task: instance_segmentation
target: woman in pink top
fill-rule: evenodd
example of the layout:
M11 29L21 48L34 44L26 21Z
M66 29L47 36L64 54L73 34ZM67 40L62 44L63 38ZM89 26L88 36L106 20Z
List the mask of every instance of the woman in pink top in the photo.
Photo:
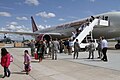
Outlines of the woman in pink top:
M1 78L3 78L7 77L5 76L10 77L11 72L10 72L9 68L10 62L10 56L9 52L6 52L8 51L4 48L2 48L1 51L1 65L3 66L4 70L4 76Z
M24 53L24 66L26 73L26 74L30 74L29 73L31 69L31 64L30 66L31 60L31 58L28 52L28 50L25 50Z

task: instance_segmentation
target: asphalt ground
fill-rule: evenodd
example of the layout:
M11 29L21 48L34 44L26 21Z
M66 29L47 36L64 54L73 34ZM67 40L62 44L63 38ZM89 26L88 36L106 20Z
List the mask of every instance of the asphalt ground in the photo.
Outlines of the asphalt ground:
M52 60L51 58L47 58L47 56L46 55L44 60L43 58L43 61L39 63L37 59L36 61L33 56L32 58L31 65L32 65L32 69L29 75L25 75L27 74L25 72L21 72L24 70L23 59L24 50L26 50L26 49L30 51L30 48L7 48L7 49L14 57L14 62L11 63L10 67L11 73L12 73L10 77L1 78L1 77L3 74L3 68L4 67L0 66L0 80L120 80L120 50L108 50L107 54L108 58L108 62L104 62L97 58L98 56L98 54L96 50L95 53L95 58L93 59L87 59L88 57L88 52L79 52L79 58L77 59L73 59L73 54L71 55L66 54L62 53L58 53L58 59L56 60Z

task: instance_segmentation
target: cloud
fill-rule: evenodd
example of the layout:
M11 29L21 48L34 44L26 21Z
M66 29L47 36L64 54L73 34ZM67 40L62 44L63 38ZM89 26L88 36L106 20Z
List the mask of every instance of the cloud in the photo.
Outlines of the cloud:
M10 22L10 23L5 26L7 27L2 27L0 30L3 31L10 31L13 32L11 31L16 32L32 32L32 30L31 29L26 27L27 26L21 25L20 25L16 22ZM17 40L22 41L23 39L23 35L25 38L26 39L30 39L28 40L33 39L33 37L26 35L28 36L24 35L10 34L5 34L6 36L11 38L13 40ZM0 36L2 38L5 36L1 35Z
M118 10L111 10L111 12L116 12Z
M58 6L59 9L63 8L61 7L63 6Z
M95 2L95 0L90 0L90 2Z
M28 20L28 18L26 17L16 17L17 20Z
M11 17L11 14L7 12L0 12L0 16Z
M14 10L13 8L8 7L0 6L1 9L5 9Z
M48 25L44 25L46 26L40 25L38 25L38 29L41 30L41 29L50 28L52 26Z
M59 21L65 21L65 19L61 18L60 17Z
M48 20L44 20L45 24L47 21Z
M51 18L57 16L53 13L46 13L45 11L43 12L37 13L36 16L40 16L44 18Z
M68 16L68 18L75 19L79 19L77 17L73 16Z
M8 31L21 32L32 32L32 30L23 25L20 25L16 22L10 22L10 23L6 25L6 27L0 29L3 31Z
M72 0L73 2L77 0Z
M15 25L15 26L19 24L16 22L11 22L10 25Z
M25 3L31 5L35 5L35 6L39 5L39 1L37 0L25 0Z

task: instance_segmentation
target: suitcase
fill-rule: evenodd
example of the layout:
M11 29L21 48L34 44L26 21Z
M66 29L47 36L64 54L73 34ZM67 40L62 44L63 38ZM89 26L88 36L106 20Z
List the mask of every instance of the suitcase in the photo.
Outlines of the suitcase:
M38 58L38 54L36 53L34 53L34 57L37 61Z

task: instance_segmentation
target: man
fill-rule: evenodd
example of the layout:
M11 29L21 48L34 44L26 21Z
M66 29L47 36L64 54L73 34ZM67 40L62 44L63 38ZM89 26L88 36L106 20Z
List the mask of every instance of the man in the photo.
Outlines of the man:
M76 39L76 42L74 44L74 52L73 59L75 59L75 55L77 60L78 58L78 53L80 49L79 42L78 44L78 39ZM76 55L77 55L77 56L76 57Z
M30 44L31 52L31 56L34 56L35 48L35 44L34 40L31 40Z
M107 61L108 61L107 58L106 51L107 53L108 44L107 40L104 39L106 38L102 37L102 41L101 45L103 56L104 57L100 60Z
M59 48L59 41L58 43L57 39L51 43L53 43L53 45L52 56L52 60L55 60L53 59L57 60L57 55Z
M102 56L102 52L101 45L102 37L100 37L98 43L98 58L101 58Z
M88 58L89 60L92 54L92 58L90 59L94 59L94 56L95 46L92 40L90 40L90 43L88 47L89 52L89 56Z

